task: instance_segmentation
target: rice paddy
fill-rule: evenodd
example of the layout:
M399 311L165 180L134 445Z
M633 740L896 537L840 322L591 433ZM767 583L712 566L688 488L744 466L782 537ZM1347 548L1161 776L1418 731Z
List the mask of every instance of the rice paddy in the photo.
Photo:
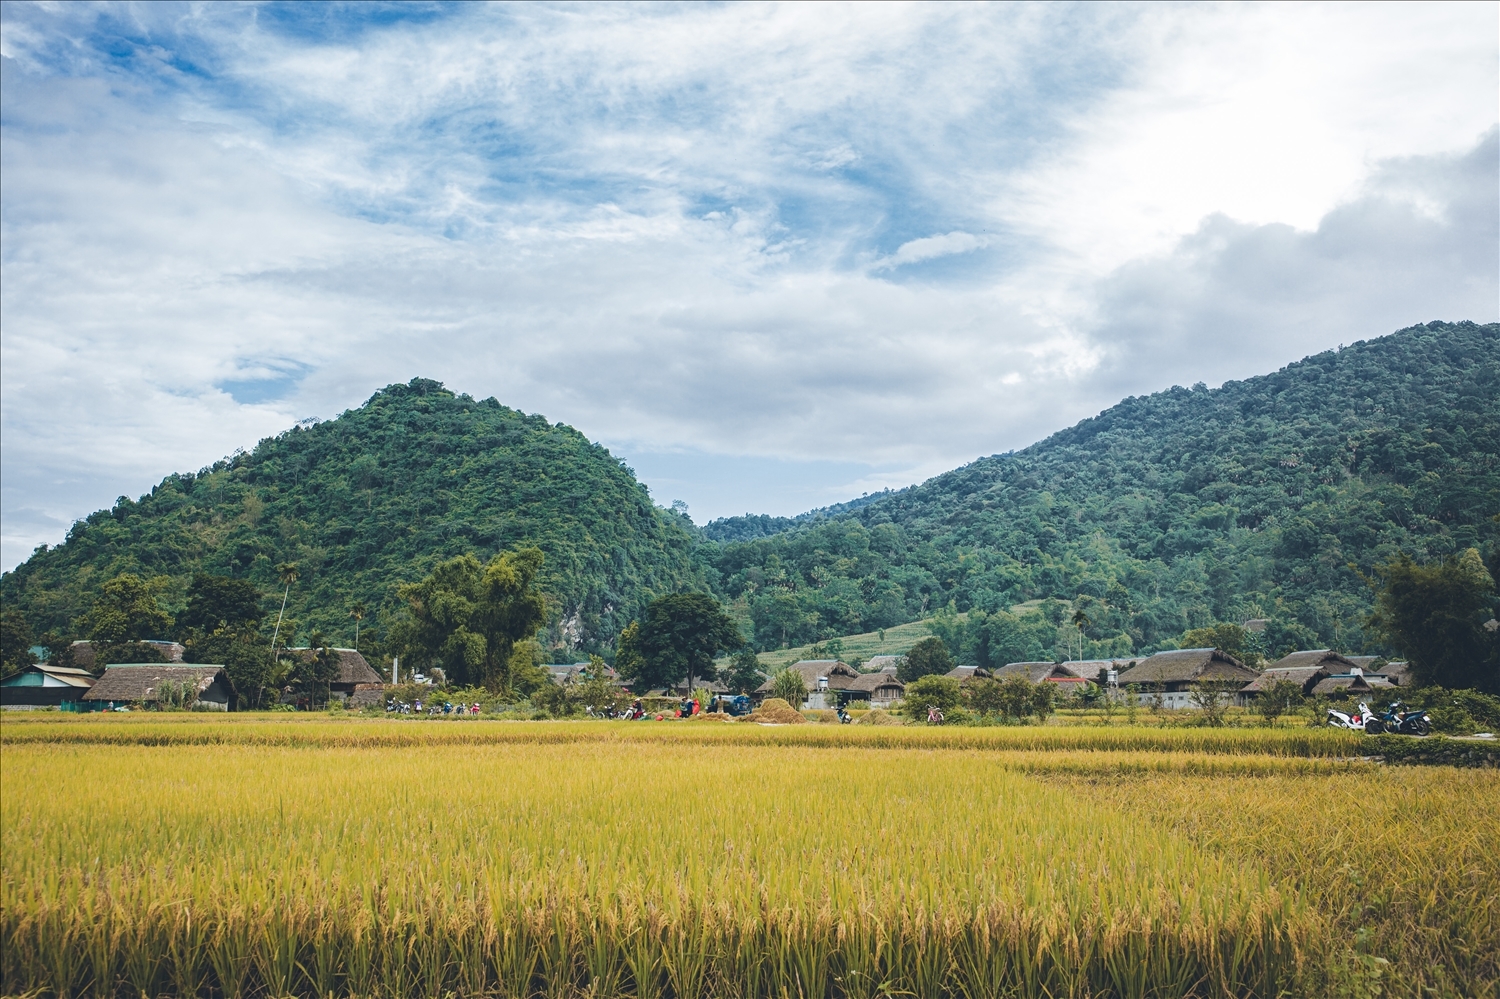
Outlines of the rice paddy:
M876 729L693 724L435 722L170 716L62 718L53 715L0 723L1 972L6 995L420 996L861 997L1102 996L1408 994L1492 995L1499 979L1500 913L1491 886L1500 882L1500 774L1447 768L1385 768L1352 758L1359 743L1335 731L1116 728Z

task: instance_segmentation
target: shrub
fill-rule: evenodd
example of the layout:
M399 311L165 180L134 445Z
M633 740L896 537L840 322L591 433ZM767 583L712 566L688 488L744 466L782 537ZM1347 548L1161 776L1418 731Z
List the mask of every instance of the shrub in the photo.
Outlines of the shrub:
M959 704L961 693L961 686L958 680L950 677L934 675L926 675L907 685L904 697L903 711L908 717L925 718L929 704L946 713L949 712Z

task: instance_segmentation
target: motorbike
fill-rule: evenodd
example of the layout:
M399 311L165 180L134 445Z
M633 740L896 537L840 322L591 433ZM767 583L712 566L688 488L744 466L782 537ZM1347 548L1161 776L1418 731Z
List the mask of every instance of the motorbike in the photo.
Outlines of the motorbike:
M1403 702L1395 701L1386 710L1384 714L1367 722L1365 731L1374 734L1384 731L1399 734L1422 736L1428 735L1431 729L1431 715L1425 710L1407 710Z
M1375 734L1381 729L1369 723L1377 720L1368 705L1364 702L1360 702L1358 710L1350 715L1332 708L1327 711L1329 725L1335 727Z

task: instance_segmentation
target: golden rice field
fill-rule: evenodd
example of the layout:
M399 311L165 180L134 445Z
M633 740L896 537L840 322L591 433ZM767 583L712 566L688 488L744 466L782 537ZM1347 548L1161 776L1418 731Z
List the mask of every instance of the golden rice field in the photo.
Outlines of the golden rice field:
M1500 773L1446 768L1386 768L1349 759L1358 743L1331 731L1016 728L943 730L630 723L534 723L52 715L0 721L0 970L6 995L418 996L865 997L1343 995L1493 995L1500 980Z

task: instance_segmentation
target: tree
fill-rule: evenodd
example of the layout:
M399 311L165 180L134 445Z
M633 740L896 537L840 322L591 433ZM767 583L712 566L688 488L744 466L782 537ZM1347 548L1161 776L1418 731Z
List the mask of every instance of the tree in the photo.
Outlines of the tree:
M314 705L326 703L330 682L339 675L340 658L321 632L315 630L309 637L310 648L301 653L295 653L288 678L294 690L308 697Z
M918 642L903 658L898 667L898 675L902 682L909 684L925 676L946 674L955 667L948 649L941 639L936 637L929 637Z
M1303 691L1301 685L1283 678L1264 685L1254 704L1255 709L1264 717L1268 725L1274 725L1279 717L1294 710L1303 701Z
M536 576L543 563L543 553L534 547L499 554L483 565L472 555L464 555L439 563L424 581L399 586L397 594L406 604L406 613L392 628L390 644L416 668L441 668L450 682L466 685L482 685L498 693L512 687L512 656L518 644L532 638L547 618L544 599L536 588Z
M732 656L728 667L722 680L731 692L742 692L747 693L756 689L766 679L754 650L746 647L739 650Z
M1374 570L1379 587L1369 625L1410 662L1412 675L1418 686L1436 685L1451 689L1470 688L1500 692L1500 658L1497 654L1497 633L1485 629L1485 622L1494 618L1495 583L1475 548L1422 567L1404 553Z
M1221 726L1233 695L1245 685L1241 680L1218 678L1206 678L1194 682L1189 696L1192 703L1201 710L1204 721L1211 727Z
M349 611L349 616L354 619L356 626L356 630L354 642L354 649L358 652L360 627L362 621L366 616L367 612L366 605L362 602L355 602Z
M13 609L5 609L0 615L0 674L7 675L34 663L37 658L30 650L33 640L31 629L23 614Z
M795 708L801 705L806 699L808 692L805 679L799 671L784 667L772 674L769 696L782 699Z
M1258 666L1262 660L1249 633L1241 625L1230 623L1220 623L1184 632L1178 642L1179 648L1216 648L1233 656L1248 665Z
M659 597L649 604L636 632L632 634L623 670L618 657L616 665L629 680L645 689L672 687L685 680L690 688L695 680L712 680L716 677L715 657L728 649L741 647L744 640L735 624L725 613L718 601L705 593L682 593Z
M1000 713L1007 718L1022 719L1032 713L1035 696L1035 686L1024 676L1011 676L1000 682L998 694Z
M925 717L928 705L933 706L946 713L959 705L961 697L961 684L956 678L932 674L927 674L916 679L907 686L904 694L905 710L910 717Z
M149 583L133 573L123 573L106 582L86 618L87 634L95 649L95 662L100 666L111 663L160 662L167 658L157 649L144 643L149 639L158 639L167 634L172 619L157 603L156 592L159 587L155 581Z
M276 657L277 642L279 638L287 600L291 585L301 577L297 564L293 562L279 564L276 568L279 581L284 584L284 593L275 629L273 633L273 640L271 652L273 661Z
M176 621L179 631L209 633L220 629L234 631L253 630L259 626L262 616L260 604L262 594L252 581L196 572L189 586L187 596L187 607Z

